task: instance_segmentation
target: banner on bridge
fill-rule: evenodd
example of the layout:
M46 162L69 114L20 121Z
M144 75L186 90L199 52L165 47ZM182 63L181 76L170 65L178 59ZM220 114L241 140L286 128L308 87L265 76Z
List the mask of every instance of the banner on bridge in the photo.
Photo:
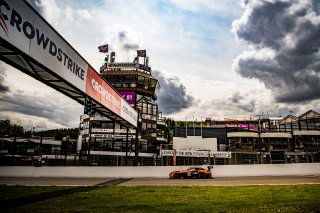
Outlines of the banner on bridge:
M48 76L44 77L41 81L61 81L58 85L61 87L72 84L72 88L76 88L77 92L83 96L88 95L107 109L132 125L137 127L137 121L138 113L96 72L74 48L52 27L47 23L43 17L32 8L29 4L22 0L0 0L0 39L1 43L8 43L18 49L17 54L21 54L26 55L25 60L34 61L42 65L35 71L47 72ZM14 64L19 64L21 68L26 65L21 60L17 60ZM28 67L33 73L35 69Z

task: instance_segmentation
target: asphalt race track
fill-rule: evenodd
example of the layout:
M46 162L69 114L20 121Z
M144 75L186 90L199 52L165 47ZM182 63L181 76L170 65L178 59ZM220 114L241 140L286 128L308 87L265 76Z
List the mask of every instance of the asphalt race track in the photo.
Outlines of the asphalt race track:
M36 186L106 186L114 185L125 186L140 186L144 185L171 186L228 186L251 185L287 185L310 184L320 184L320 176L258 176L254 177L221 177L209 179L180 179L158 178L86 178L40 178L32 177L34 178L18 177L0 177L0 185L13 185Z

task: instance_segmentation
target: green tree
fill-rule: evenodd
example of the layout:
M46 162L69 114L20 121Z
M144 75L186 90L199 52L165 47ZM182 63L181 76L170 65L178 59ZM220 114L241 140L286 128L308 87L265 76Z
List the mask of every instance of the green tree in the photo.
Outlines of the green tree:
M0 133L2 137L9 135L9 131L12 127L12 125L10 121L11 120L5 119L7 120L0 120Z
M4 136L10 137L14 136L18 137L20 136L24 136L25 132L23 127L19 125L13 124L11 124L11 121L7 119L5 120L0 120L0 133L1 137L6 137Z

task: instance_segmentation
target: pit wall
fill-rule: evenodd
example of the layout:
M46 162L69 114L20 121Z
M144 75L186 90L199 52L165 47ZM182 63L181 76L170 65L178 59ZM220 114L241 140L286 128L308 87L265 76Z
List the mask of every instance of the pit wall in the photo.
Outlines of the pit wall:
M188 168L188 166L151 166L129 167L38 167L12 166L8 167L4 166L0 168L0 177L61 177L84 178L140 178L144 177L159 178L168 178L169 173L172 171L180 170ZM283 164L239 165L218 165L213 167L213 177L229 177L252 176L282 176L305 175L320 175L320 163L310 163L308 164L304 163L298 164Z

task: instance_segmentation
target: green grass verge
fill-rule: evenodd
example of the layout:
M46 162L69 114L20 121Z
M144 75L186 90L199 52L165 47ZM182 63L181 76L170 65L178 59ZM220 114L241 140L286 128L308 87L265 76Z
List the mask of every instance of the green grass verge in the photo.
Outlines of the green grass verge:
M87 190L69 191L77 187L72 188L58 187L33 187L11 186L0 186L0 200L1 204L8 203L17 199L24 200L24 198L28 198L30 202L22 204L18 202L5 210L5 212L320 212L320 185L295 185L291 186L178 186L149 186L127 187L117 186L98 188L87 188ZM40 200L37 199L43 195L45 199Z

